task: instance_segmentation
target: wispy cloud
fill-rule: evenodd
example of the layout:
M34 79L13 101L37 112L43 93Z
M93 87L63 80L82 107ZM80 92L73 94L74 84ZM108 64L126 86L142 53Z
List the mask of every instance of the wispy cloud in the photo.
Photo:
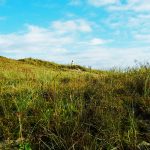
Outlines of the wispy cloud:
M93 38L89 43L91 44L89 45L96 45L94 46L98 45L101 45L106 43L106 41L102 39L97 38Z
M74 19L76 20L62 21L56 21L52 23L52 27L56 30L58 30L58 31L63 33L70 32L78 32L76 31L83 32L91 32L92 30L90 23L90 22L87 21L83 19Z
M115 4L119 2L119 0L88 0L88 3L92 5L97 7L109 5Z
M139 47L148 45L149 38L148 35L150 35L150 13L146 13L129 11L120 12L116 11L112 11L108 16L108 17L101 21L107 29L111 34L111 36L115 42L114 45L122 47L122 46L129 47ZM108 34L107 30L106 33ZM123 45L120 45L121 44Z
M135 37L135 39L143 43L148 43L149 45L150 41L150 34L136 34Z
M128 0L124 1L118 0L86 0L88 4L89 4L96 7L101 7L106 6L104 7L110 10L119 11L125 11L129 10L139 12L143 12L148 11L149 13L150 9L150 3L146 0Z
M6 17L2 16L0 16L0 21L2 21L6 20Z
M70 0L69 5L75 5L77 6L83 3L82 2L81 0Z
M148 11L149 13L150 7L150 2L149 4L147 0L127 0L126 4L123 4L123 6L120 2L120 5L114 5L109 7L110 10L121 11L125 11L129 10L139 12L144 12Z
M7 34L0 34L0 54L3 55L11 55L11 56L16 58L25 57L37 57L51 60L53 61L67 63L68 61L69 63L71 58L67 58L70 53L72 53L72 58L73 56L73 51L77 51L79 50L73 47L79 46L82 46L81 42L82 43L89 43L85 41L89 40L91 42L90 38L88 39L84 38L80 38L80 34L87 34L91 32L92 32L92 28L91 23L83 19L79 19L75 20L61 21L60 20L52 22L49 27L45 28L34 25L27 24L25 25L26 29L26 31ZM97 43L93 43L95 44L99 44L100 42L100 38L99 41L97 39ZM85 47L88 45L86 44L83 46Z
M0 0L0 5L5 3L7 1L5 0Z

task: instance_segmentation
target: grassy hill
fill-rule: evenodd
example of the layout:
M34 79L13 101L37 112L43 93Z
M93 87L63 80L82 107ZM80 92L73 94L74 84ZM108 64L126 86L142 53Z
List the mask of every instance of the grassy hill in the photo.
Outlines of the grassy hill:
M106 150L116 149L117 150L150 149L150 66L147 64L137 68L128 69L121 71L107 71L93 70L77 65L62 65L58 64L31 58L18 60L14 60L3 57L0 57L0 149L38 150L36 149L47 150L49 149L54 150Z

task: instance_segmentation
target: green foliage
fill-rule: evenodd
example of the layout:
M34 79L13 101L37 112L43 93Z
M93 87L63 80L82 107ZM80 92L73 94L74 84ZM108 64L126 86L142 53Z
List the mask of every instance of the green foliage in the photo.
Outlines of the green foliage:
M24 144L19 144L19 150L32 150L29 143L22 143Z
M65 150L90 150L113 149L150 149L150 74L150 67L148 64L135 68L130 68L123 70L119 70L115 69L106 71L94 70L76 65L62 65L45 61L30 58L17 61L3 57L0 57L0 141L5 149L34 150L38 149Z

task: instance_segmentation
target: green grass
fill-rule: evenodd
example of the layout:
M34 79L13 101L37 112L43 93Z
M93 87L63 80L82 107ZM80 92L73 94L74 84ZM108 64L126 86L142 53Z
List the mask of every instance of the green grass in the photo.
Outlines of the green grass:
M37 150L37 149L46 150L103 150L119 149L117 150L150 149L150 68L149 64L141 65L141 67L133 68L129 68L125 70L112 70L108 71L92 70L91 69L76 65L62 65L30 58L19 60L14 60L0 57L0 149Z

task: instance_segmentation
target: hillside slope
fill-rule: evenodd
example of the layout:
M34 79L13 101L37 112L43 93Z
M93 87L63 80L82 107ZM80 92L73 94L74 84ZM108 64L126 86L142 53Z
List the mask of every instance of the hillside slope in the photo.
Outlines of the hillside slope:
M9 59L4 57L0 57L0 149L34 149L32 150L41 149L66 150L70 149L83 150L120 149L150 149L150 69L149 65L144 65L139 68L128 69L123 71L104 71L92 70L76 65L62 65L35 59L30 58L26 59L18 60Z
M89 71L89 69L78 65L70 65L72 64L68 65L65 65L57 64L53 62L44 61L37 59L27 58L25 59L20 59L19 61L34 65L39 66L41 66L49 68L65 70L72 69L73 70L74 69L84 71Z

